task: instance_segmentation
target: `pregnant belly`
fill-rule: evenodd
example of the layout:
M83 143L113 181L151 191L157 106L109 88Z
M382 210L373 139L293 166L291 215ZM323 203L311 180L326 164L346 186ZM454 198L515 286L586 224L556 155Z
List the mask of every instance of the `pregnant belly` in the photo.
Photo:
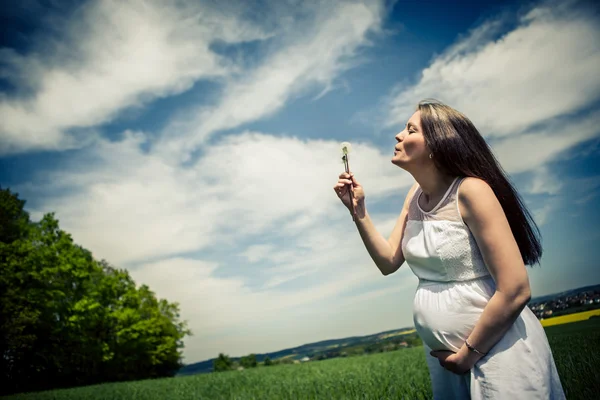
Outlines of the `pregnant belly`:
M491 276L470 281L445 283L421 281L415 295L413 307L413 317L416 330L425 344L434 350L443 350L458 351L473 329L488 302L495 290L494 282Z

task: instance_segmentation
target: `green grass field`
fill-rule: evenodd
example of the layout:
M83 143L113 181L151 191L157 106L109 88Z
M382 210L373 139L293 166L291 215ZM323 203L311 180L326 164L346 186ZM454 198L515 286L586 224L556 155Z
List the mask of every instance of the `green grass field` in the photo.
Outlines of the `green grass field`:
M76 400L90 400L109 399L120 400L141 399L156 400L173 399L177 400L220 399L430 399L432 394L422 346L374 355L334 359L297 365L284 365L221 373L215 373L165 379L109 384L12 396L5 399ZM546 330L564 388L568 399L596 399L600 393L600 379L596 376L600 362L600 353L597 346L600 341L600 318L593 318L589 320L548 327Z

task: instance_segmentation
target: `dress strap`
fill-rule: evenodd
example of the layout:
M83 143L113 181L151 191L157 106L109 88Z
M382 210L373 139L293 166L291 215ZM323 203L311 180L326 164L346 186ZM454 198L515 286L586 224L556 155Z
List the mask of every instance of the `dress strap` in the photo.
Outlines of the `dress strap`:
M456 177L446 191L444 195L434 207L429 211L425 211L420 207L419 202L420 194L421 196L422 191L419 192L418 195L415 192L415 196L417 199L417 206L420 211L424 214L427 215L435 213L444 203L449 197L452 197L450 195L454 193L456 184L460 177Z

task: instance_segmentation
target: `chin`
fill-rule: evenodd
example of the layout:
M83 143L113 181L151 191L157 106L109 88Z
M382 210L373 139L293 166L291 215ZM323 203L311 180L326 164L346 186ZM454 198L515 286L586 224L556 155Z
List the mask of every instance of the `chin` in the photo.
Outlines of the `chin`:
M404 163L396 158L397 157L393 157L391 160L391 163L399 167L404 169Z
M408 171L407 167L408 168L410 168L410 162L408 162L398 157L401 154L396 154L390 159L391 163L400 168L406 171Z

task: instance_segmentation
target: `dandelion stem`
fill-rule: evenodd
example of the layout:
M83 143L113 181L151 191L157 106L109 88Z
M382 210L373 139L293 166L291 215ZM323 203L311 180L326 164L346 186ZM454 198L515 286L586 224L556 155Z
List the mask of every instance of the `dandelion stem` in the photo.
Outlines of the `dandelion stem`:
M351 207L352 217L353 221L355 221L355 216L356 214L353 201L352 184L349 184L349 191L348 189L349 194ZM349 165L348 155L346 152L343 157L346 173L350 174Z

